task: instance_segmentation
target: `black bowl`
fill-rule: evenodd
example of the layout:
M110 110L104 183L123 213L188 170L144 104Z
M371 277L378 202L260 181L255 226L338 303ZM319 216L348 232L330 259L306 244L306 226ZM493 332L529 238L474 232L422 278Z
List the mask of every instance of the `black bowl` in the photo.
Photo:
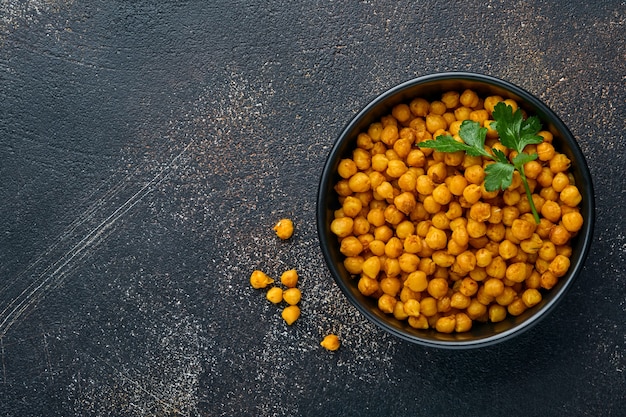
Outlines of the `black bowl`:
M511 338L529 329L556 307L581 271L592 240L594 221L594 197L592 181L584 155L570 131L554 112L536 97L519 87L494 77L471 73L454 72L429 75L411 80L392 88L376 98L355 115L342 131L330 152L322 173L317 198L317 227L323 255L335 281L347 298L365 317L391 334L408 341L431 347L465 349L491 345ZM349 155L356 146L357 135L382 116L390 113L393 106L400 103L408 103L412 98L421 97L432 100L440 99L442 93L452 90L461 92L466 89L472 89L480 96L495 95L514 99L528 114L537 115L542 121L543 129L548 130L554 135L553 144L557 150L567 155L572 162L570 170L582 195L581 212L584 219L583 227L572 240L571 264L567 274L560 278L557 285L544 295L542 302L516 317L509 316L502 323L476 323L469 332L445 334L432 329L420 330L410 327L406 321L400 321L378 309L376 300L361 294L357 287L357 280L345 269L337 238L330 230L334 210L340 207L337 196L333 187L340 178L337 173L338 162Z

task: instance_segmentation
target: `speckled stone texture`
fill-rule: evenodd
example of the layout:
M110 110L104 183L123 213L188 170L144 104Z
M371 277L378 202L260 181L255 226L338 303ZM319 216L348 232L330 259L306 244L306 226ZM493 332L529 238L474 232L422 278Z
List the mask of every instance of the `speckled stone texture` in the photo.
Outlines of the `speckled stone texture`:
M294 416L442 416L623 416L626 409L625 306L626 233L624 229L625 184L626 4L622 1L502 1L490 0L414 2L404 1L182 1L0 0L0 416ZM315 202L319 175L328 152L343 125L371 99L396 84L421 75L455 69L490 74L522 86L548 103L572 130L586 155L594 181L598 216L593 245L583 272L562 304L544 321L518 338L496 346L464 352L427 349L390 337L364 319L343 297L323 262L315 227ZM290 328L280 319L280 310L247 284L251 270L259 268L274 276L294 267L301 273L302 317ZM293 218L297 229L292 239L279 242L270 228L282 216ZM318 344L329 331L339 334L343 344L338 352L326 352Z

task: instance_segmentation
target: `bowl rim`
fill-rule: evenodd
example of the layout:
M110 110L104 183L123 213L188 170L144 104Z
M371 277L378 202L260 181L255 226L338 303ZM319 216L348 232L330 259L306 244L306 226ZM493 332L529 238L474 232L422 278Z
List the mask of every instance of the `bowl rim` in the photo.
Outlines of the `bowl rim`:
M459 72L434 73L414 78L390 88L367 103L361 110L357 112L341 130L328 154L319 180L316 212L317 230L323 256L335 282L353 306L371 322L387 332L404 340L425 346L448 349L465 349L489 346L508 340L532 328L549 314L563 298L583 268L592 241L595 221L595 197L591 175L584 155L572 133L558 116L541 100L524 89L512 83L493 76L477 73ZM583 196L583 209L586 213L585 223L578 235L585 237L579 245L578 257L572 263L560 287L543 306L519 323L513 325L509 328L486 337L455 340L438 340L407 333L382 318L358 300L343 278L341 271L333 260L328 239L337 238L329 231L328 212L331 192L327 192L331 179L336 179L336 163L345 153L346 143L354 140L355 129L369 117L375 119L372 114L377 107L387 102L385 109L382 113L388 114L390 110L389 101L395 97L401 97L406 91L440 81L465 82L476 82L507 92L509 97L515 97L522 100L521 106L532 107L545 124L548 120L551 127L560 133L574 157L585 186ZM402 99L395 99L399 102L406 101ZM410 97L419 97L418 93ZM445 91L439 88L440 94Z

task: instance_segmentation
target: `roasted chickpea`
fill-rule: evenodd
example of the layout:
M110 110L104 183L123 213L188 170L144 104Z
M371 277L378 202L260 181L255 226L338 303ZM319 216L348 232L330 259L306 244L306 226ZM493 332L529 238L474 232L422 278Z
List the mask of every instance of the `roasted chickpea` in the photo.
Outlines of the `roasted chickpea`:
M440 299L448 293L449 288L446 279L442 278L434 278L429 281L427 288L428 293L435 299Z
M273 303L274 304L279 304L283 299L283 290L279 287L272 287L267 291L266 295L266 299Z
M451 333L455 330L456 322L455 317L456 316L452 315L450 316L440 317L436 322L435 326L436 330L442 333Z
M275 281L263 272L259 270L255 270L251 273L250 280L251 286L256 289L260 289L265 288Z
M571 162L567 156L563 154L557 153L549 160L549 164L550 170L554 173L561 173L567 170L571 166Z
M542 301L542 295L537 289L531 288L525 290L522 294L522 300L526 306L527 307L529 308L534 306L538 304L538 303Z
M292 325L300 316L300 309L298 306L294 305L290 305L286 307L282 311L281 315L282 317L288 325Z
M549 237L551 242L558 246L566 244L571 238L571 234L564 226L560 225L556 225L550 230Z
M363 295L368 296L372 295L379 291L379 284L377 280L364 275L362 275L359 280L357 286L359 290Z
M548 270L557 278L562 276L566 273L569 268L570 264L570 260L567 256L561 255L557 255L551 262Z
M287 303L291 305L295 305L299 303L301 299L301 291L297 288L289 288L283 291L283 298Z
M447 237L445 232L441 230L431 226L428 230L424 241L431 249L436 250L442 249L446 247L447 243Z
M358 172L348 179L348 184L350 189L354 192L364 192L369 190L371 183L370 179L368 175L362 172Z
M506 307L502 306L498 304L491 304L488 311L489 320L494 323L503 321L506 317L507 311Z
M564 204L570 207L576 207L582 201L582 197L577 187L573 185L567 185L560 193L559 200Z
M340 249L341 253L348 257L352 256L356 256L360 254L363 250L363 244L359 241L357 237L353 236L347 236L341 240Z
M528 308L524 302L521 298L519 298L508 304L507 309L508 313L512 315L513 316L518 316L524 312Z
M472 320L467 314L460 312L462 313L459 313L455 314L455 331L458 333L466 332L472 329Z
M510 259L516 256L518 252L518 246L509 240L505 239L500 243L499 248L499 254L504 260Z
M395 297L388 294L383 294L379 297L378 302L378 308L383 312L387 314L392 314L394 310L395 305L397 301Z
M574 233L578 231L582 228L583 223L583 219L582 215L578 212L570 212L562 215L562 225L566 228L568 232Z

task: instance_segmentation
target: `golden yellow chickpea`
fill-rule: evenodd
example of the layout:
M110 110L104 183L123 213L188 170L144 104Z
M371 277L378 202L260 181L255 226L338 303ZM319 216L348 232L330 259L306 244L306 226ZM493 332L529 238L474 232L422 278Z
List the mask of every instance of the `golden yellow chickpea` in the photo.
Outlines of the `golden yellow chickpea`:
M402 253L398 258L400 268L403 272L410 273L416 271L418 267L420 260L418 256L414 254L408 253Z
M291 305L295 305L299 303L301 299L301 291L297 288L289 288L283 291L283 298L287 303Z
M380 288L384 293L394 297L399 293L402 287L402 282L396 277L388 276L380 280Z
M582 197L577 187L573 185L567 185L560 193L559 199L562 203L570 207L576 207L582 201Z
M485 235L487 231L487 226L484 222L480 222L473 219L469 217L467 225L467 232L470 238L479 238Z
M399 131L397 125L392 124L388 124L383 127L381 134L380 140L388 146L392 146L399 137Z
M427 289L428 293L435 299L439 299L446 295L448 292L449 287L446 279L442 278L432 278L428 283Z
M476 265L480 267L484 267L488 266L491 262L493 258L493 254L488 250L484 248L480 248L482 249L478 249L475 253L476 261Z
M383 312L387 314L392 314L394 310L395 305L397 301L395 297L388 294L383 294L379 297L378 302L378 308Z
M507 267L506 272L506 278L513 282L520 283L526 279L527 275L527 270L525 262L518 262L511 264Z
M482 222L486 221L490 218L491 214L491 205L487 203L483 202L476 202L470 207L469 214L470 218L478 222Z
M266 287L275 281L263 272L259 270L254 270L250 277L250 282L252 287L256 289L261 289Z
M489 306L488 313L489 320L494 323L503 321L506 317L507 313L507 308L498 304L493 304Z
M480 101L478 95L474 91L467 89L465 90L464 90L460 96L459 100L462 105L466 107L473 108L474 108L478 105Z
M340 345L340 341L337 335L333 334L328 334L330 335L325 336L321 342L320 345L326 349L327 350L331 351L335 351L339 349Z
M407 215L411 213L415 208L417 206L417 202L415 196L412 192L407 191L400 194L394 198L393 202L395 207L401 212ZM391 224L397 224L396 222Z
M449 189L445 183L442 183L435 187L432 193L433 198L437 203L441 205L445 205L450 202L452 198L452 194Z
M370 296L378 292L380 288L377 280L366 275L362 275L359 280L357 286L359 290L362 294L366 296Z
M291 238L294 232L294 226L292 220L285 218L280 220L275 224L273 228L276 234L279 238L285 240Z
M458 333L466 332L472 329L472 320L467 314L463 313L457 313L455 316L455 331Z
M445 248L447 244L447 237L446 233L442 230L438 229L435 227L430 227L425 237L424 241L428 247L434 250L437 250Z
M562 224L569 232L574 233L578 231L582 228L583 223L583 219L582 215L578 212L570 212L563 215L562 218Z
M484 168L480 165L473 165L466 168L464 172L464 176L470 184L480 185L484 181L485 175Z
M340 247L340 252L348 257L352 256L356 256L360 254L364 249L362 244L357 237L353 236L347 236L341 240Z
M561 225L556 225L549 231L549 238L551 242L558 246L561 245L565 245L571 239L571 235L569 231L565 227Z
M456 322L454 314L449 316L441 317L436 321L436 325L435 326L436 330L442 333L451 333L455 330Z
M561 173L567 170L571 166L571 162L567 156L563 154L557 153L548 161L550 169L553 173Z
M363 172L358 172L348 179L348 184L350 189L354 192L364 192L370 190L371 182L369 176Z
M427 131L433 134L440 129L446 129L448 126L446 119L441 115L433 113L429 113L426 117L426 127Z
M409 273L409 274L403 284L403 285L416 292L422 292L428 288L428 282L426 273L417 269L416 271Z
M456 262L458 266L462 271L466 273L472 271L476 266L476 262L477 262L475 254L471 251L464 251L456 257Z
M524 302L521 298L519 298L508 304L507 309L508 313L512 315L513 316L518 316L524 312L528 308Z
M551 262L548 270L557 278L562 276L566 273L569 268L570 264L570 260L567 256L561 255L557 255Z
M352 257L346 257L343 262L346 269L350 274L356 275L362 273L362 266L364 261L363 257L359 256L354 256Z
M418 300L414 299L408 299L403 305L404 312L409 316L411 316L416 317L420 315L420 303Z
M283 299L283 290L279 287L272 287L267 291L266 295L266 299L273 303L274 304L279 304Z
M296 287L298 280L299 277L297 272L295 269L291 269L282 273L281 276L280 280L281 282L285 287L292 288Z
M488 275L492 277L501 279L505 277L507 264L505 260L501 256L497 256L493 258L491 263L486 267L486 271Z
M419 316L409 316L407 321L410 326L417 329L422 329L424 330L429 328L429 325L428 320L426 316L420 314Z
M345 216L353 218L360 214L363 207L361 200L355 197L351 196L347 196L344 201L342 205L343 211Z
M451 307L456 308L460 310L466 309L470 304L471 303L471 299L470 297L465 295L460 292L456 292L451 295L450 299L450 303Z
M281 315L284 320L288 325L292 325L300 316L301 312L299 307L295 305L289 305L283 309Z
M357 137L357 147L361 149L368 150L372 149L373 147L373 141L371 137L366 133L362 132Z
M528 308L532 307L538 304L542 299L542 295L537 289L531 288L525 290L522 294L522 300L524 303Z
M456 108L459 104L459 100L460 94L456 91L448 91L444 93L443 93L440 101L444 103L445 104L447 109L452 109Z
M377 122L373 122L368 128L368 135L375 141L379 141L382 131L383 127L381 123Z
M516 256L518 252L518 246L514 244L514 243L507 239L505 239L500 243L499 248L499 254L504 260L510 259Z
M530 221L523 219L518 218L513 221L511 227L511 231L513 235L516 239L520 241L528 239L532 237L536 229L536 224L533 219Z
M552 288L556 285L558 281L558 277L556 277L553 273L549 271L546 271L542 273L541 278L541 287L548 290Z
M545 162L549 161L554 157L555 153L555 151L554 146L550 143L545 141L540 143L538 143L536 148L539 160Z
M565 187L570 185L570 181L566 174L562 172L559 172L554 175L552 182L552 187L556 192L560 193Z
M504 285L502 280L495 278L491 278L484 282L483 288L486 295L492 297L496 297L500 295L504 292Z
M381 240L381 241L386 243L392 237L394 233L392 228L385 224L382 224L384 225L375 228L374 231L374 236L376 240Z
M396 118L400 123L404 123L408 121L411 117L411 113L410 109L408 105L404 103L402 103L393 107L391 112L392 116Z
M351 159L342 159L338 165L337 171L339 175L343 178L347 179L356 173L358 169L356 163Z

